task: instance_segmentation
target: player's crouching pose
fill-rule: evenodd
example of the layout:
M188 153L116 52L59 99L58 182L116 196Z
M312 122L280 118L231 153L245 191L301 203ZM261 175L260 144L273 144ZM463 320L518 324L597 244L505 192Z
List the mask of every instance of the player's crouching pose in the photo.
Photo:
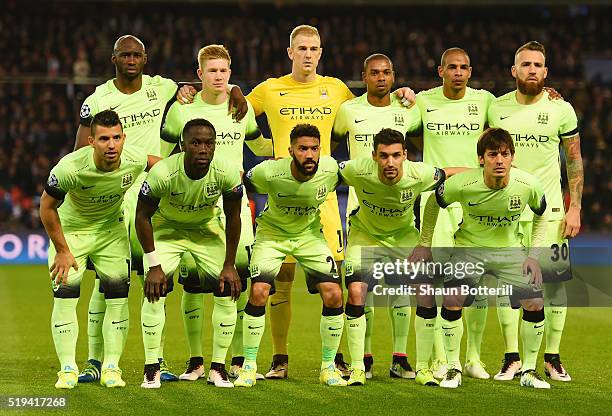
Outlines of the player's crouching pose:
M100 279L104 293L106 308L103 325L104 353L100 383L107 387L124 387L119 362L125 343L129 326L128 300L130 263L129 240L121 207L125 193L135 181L139 174L159 160L156 156L148 156L138 147L124 146L125 136L117 113L106 109L92 118L89 145L67 155L52 169L40 201L40 218L51 240L48 257L54 292L54 306L51 320L54 343L61 367L55 387L69 389L77 385L78 370L75 360L78 325L76 308L80 293L80 283L86 268L87 258L91 260Z
M142 186L136 212L136 229L145 254L144 261L147 272L144 289L147 300L143 304L141 317L145 360L143 388L160 388L160 367L157 357L163 327L165 323L164 305L166 296L172 289L172 278L184 253L190 253L193 257L199 272L199 278L183 280L184 290L210 292L214 293L214 305L212 318L213 330L213 351L208 382L218 387L233 387L225 368L225 358L233 336L236 319L236 309L233 299L239 298L241 286L234 264L240 233L240 203L243 192L239 169L222 159L214 158L216 133L212 123L203 119L195 119L186 123L182 132L182 152L165 159L150 172ZM217 201L222 196L226 218L225 237L218 216Z
M478 142L477 151L481 168L470 169L452 177L436 190L436 203L431 197L426 206L423 227L424 235L432 235L427 230L433 229L438 212L437 205L445 207L454 202L459 202L463 210L463 221L455 235L455 248L450 259L450 263L460 266L465 273L463 277L456 273L445 278L445 288L455 288L456 292L446 291L441 315L445 349L449 368L446 376L440 383L440 387L455 388L461 385L460 345L463 332L462 309L467 297L459 292L458 287L475 284L484 274L491 274L512 289L512 299L519 301L523 309L522 335L524 360L520 385L526 387L551 388L536 372L536 362L544 331L544 309L541 289L542 275L537 260L539 253L538 248L522 249L519 231L519 217L528 206L534 212L533 247L541 247L546 226L541 217L546 208L546 201L541 186L534 176L511 166L516 151L510 134L505 130L496 128L485 131ZM430 258L431 252L426 249L416 248L410 258ZM474 265L469 272L466 264Z
M346 386L346 382L334 365L334 358L339 345L344 324L341 286L334 259L321 230L319 207L338 184L338 168L334 159L328 156L320 157L320 133L316 126L300 123L291 130L289 152L292 157L262 162L245 174L244 183L248 190L268 195L267 206L259 217L251 265L252 286L243 321L243 333L245 362L234 385L251 388L256 382L257 356L265 325L265 306L276 277L286 255L293 255L305 270L309 293L319 293L323 302L320 330L322 341L322 359L320 382L332 386Z

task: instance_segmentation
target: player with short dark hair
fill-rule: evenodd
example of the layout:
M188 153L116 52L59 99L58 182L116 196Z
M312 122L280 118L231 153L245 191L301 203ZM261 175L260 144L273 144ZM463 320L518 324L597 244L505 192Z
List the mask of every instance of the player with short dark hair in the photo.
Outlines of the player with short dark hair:
M51 171L40 202L40 218L51 240L49 251L49 261L54 297L53 312L51 318L54 343L61 367L55 388L72 389L78 384L78 370L75 360L78 325L76 308L80 293L80 284L89 258L100 279L106 313L103 320L104 353L101 365L101 385L108 387L125 387L119 362L125 343L129 326L128 298L130 266L129 241L122 209L124 195L143 171L154 164L159 159L148 155L140 148L125 144L125 137L119 117L114 111L105 110L96 114L91 121L91 134L88 139L90 145L64 156Z
M341 283L333 256L322 234L319 207L338 184L338 167L334 159L329 156L320 156L321 148L320 134L315 126L297 124L290 133L289 158L265 161L252 168L243 178L247 190L268 195L267 206L258 218L255 243L251 260L251 289L243 321L243 330L245 362L234 385L251 388L256 382L257 356L265 325L266 302L275 285L275 279L279 272L285 256L292 255L302 266L305 272L309 293L320 293L323 305L320 321L320 331L322 342L322 358L320 381L329 386L346 386L346 382L333 362L340 342L344 324Z
M182 152L162 160L148 175L141 188L136 214L136 230L144 251L144 263L148 270L145 281L144 291L147 300L143 303L141 317L145 359L143 388L160 388L160 364L157 359L161 336L165 321L164 305L167 294L172 290L172 278L184 253L190 253L194 259L199 272L182 281L185 290L191 293L212 292L215 297L213 312L213 351L208 378L208 382L218 387L233 387L225 368L225 359L233 336L236 319L236 308L233 301L239 297L241 289L240 279L235 268L235 258L240 235L240 203L243 193L239 168L226 160L214 158L216 134L214 126L206 119L194 119L187 122L182 131ZM222 197L226 220L225 230L221 225L217 212L218 199Z
M484 274L494 275L500 282L512 287L513 297L519 301L523 309L523 319L521 333L525 358L520 382L521 386L539 388L551 388L536 372L536 362L544 330L544 308L541 292L542 275L537 260L546 227L542 217L547 207L543 191L537 179L528 173L512 166L514 158L514 148L510 134L502 129L488 129L483 134L477 147L480 168L470 169L454 176L438 187L436 194L437 205L432 198L427 203L422 226L425 234L434 227L439 206L443 208L454 202L459 202L463 210L463 221L455 235L455 246L448 261L456 266L454 274L446 275L444 284L446 289L441 315L445 350L449 368L445 378L440 383L440 387L455 388L461 385L460 345L463 332L462 312L467 296L457 289L464 286L475 287ZM527 206L534 212L533 247L528 249L523 248L519 231L519 219ZM431 259L431 251L427 248L417 247L409 259ZM459 266L473 264L472 268L463 267L459 275Z
M367 292L372 291L374 283L370 277L366 262L366 252L374 250L385 250L380 254L394 258L405 258L408 253L403 252L419 243L419 233L414 224L414 204L421 192L433 189L445 179L445 171L420 162L408 162L404 133L386 128L377 133L373 139L374 146L370 157L357 158L340 164L340 175L345 183L353 187L358 203L357 208L352 211L349 218L350 230L347 247L346 282L349 294L345 310L349 350L352 358L352 370L348 385L365 385L367 367L364 362L364 348L366 328L365 305ZM404 335L400 345L396 340L397 326L394 330L394 353L392 375L401 376L401 369L394 369L397 363L399 368L403 357L404 365L408 364L405 356L396 351L406 348L407 327L400 327ZM392 318L401 313L410 314L408 295L389 296L389 311ZM431 377L422 384L437 384L436 378Z

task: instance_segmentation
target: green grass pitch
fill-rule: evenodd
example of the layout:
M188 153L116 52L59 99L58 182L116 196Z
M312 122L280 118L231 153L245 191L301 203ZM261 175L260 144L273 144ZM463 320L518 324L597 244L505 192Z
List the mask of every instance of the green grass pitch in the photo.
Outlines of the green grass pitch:
M466 378L462 387L454 391L417 386L413 381L390 379L388 373L391 350L389 321L386 309L376 309L374 336L375 378L362 387L334 389L318 384L318 369L320 360L319 319L321 305L318 297L306 294L303 282L297 282L293 296L293 318L290 336L290 379L281 381L261 381L252 389L216 389L203 381L165 383L160 390L144 390L139 387L142 379L143 353L139 321L140 283L134 277L130 297L130 335L121 363L127 385L124 389L106 389L96 384L79 385L72 391L58 391L53 387L58 366L50 331L52 300L49 279L44 266L1 266L0 271L0 333L2 337L0 344L0 414L39 414L49 412L80 415L111 414L119 415L146 414L280 414L338 415L347 414L445 414L588 415L611 414L612 383L610 379L612 308L570 308L562 348L562 357L573 379L571 383L552 382L552 390L543 391L521 388L517 380L510 382L483 381ZM181 374L188 356L180 312L181 286L177 285L167 301L168 317L165 356L172 370ZM492 374L498 370L503 350L495 309L490 308L483 349L483 360ZM68 407L62 410L10 410L5 407L10 396L63 396L68 398ZM87 272L82 289L83 298L79 304L80 334L77 350L77 361L81 366L87 359L86 315L88 298L93 284L93 275ZM210 317L211 301L207 299L204 338L205 366L209 364L211 345ZM271 354L269 330L264 337L259 358L259 370L267 370ZM414 363L414 331L412 327L409 342L409 360ZM542 372L542 357L537 364Z

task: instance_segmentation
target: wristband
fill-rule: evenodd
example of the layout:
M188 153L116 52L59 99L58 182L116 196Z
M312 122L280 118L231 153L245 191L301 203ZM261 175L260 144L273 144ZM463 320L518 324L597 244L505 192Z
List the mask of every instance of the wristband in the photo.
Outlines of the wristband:
M148 253L144 253L144 258L145 258L149 268L156 267L154 266L158 266L161 264L158 259L155 250L152 250L154 251Z

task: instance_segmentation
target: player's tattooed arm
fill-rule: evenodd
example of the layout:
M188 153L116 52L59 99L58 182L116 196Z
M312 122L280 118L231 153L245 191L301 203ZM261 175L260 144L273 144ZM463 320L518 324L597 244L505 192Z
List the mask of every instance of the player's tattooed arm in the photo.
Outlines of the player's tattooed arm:
M416 263L424 261L432 261L432 256L431 247L435 225L439 212L439 206L434 195L431 195L427 201L424 211L423 220L421 226L421 231L418 245L414 248L413 252L409 255L408 260L409 262Z
M584 171L581 153L580 142L580 136L577 134L570 137L561 139L566 158L566 165L569 187L570 201L570 205L565 217L563 235L570 238L574 237L579 233L581 224L580 218L582 197L584 181Z
M72 266L77 272L78 266L74 257L71 252L65 239L57 209L62 200L58 200L50 195L44 190L40 202L40 219L56 250L56 254L53 262L49 270L51 277L55 282L55 284L66 283L69 271Z
M543 88L547 93L548 91L548 96L549 100L564 100L563 97L558 91L551 87L545 87Z
M241 225L240 214L242 197L237 197L228 198L223 197L223 207L226 218L225 237L226 235L226 247L225 258L219 281L220 286L220 290L223 294L225 283L230 285L231 296L235 301L239 298L241 291L241 282L239 277L235 268L235 263L236 253L239 242L241 230Z

